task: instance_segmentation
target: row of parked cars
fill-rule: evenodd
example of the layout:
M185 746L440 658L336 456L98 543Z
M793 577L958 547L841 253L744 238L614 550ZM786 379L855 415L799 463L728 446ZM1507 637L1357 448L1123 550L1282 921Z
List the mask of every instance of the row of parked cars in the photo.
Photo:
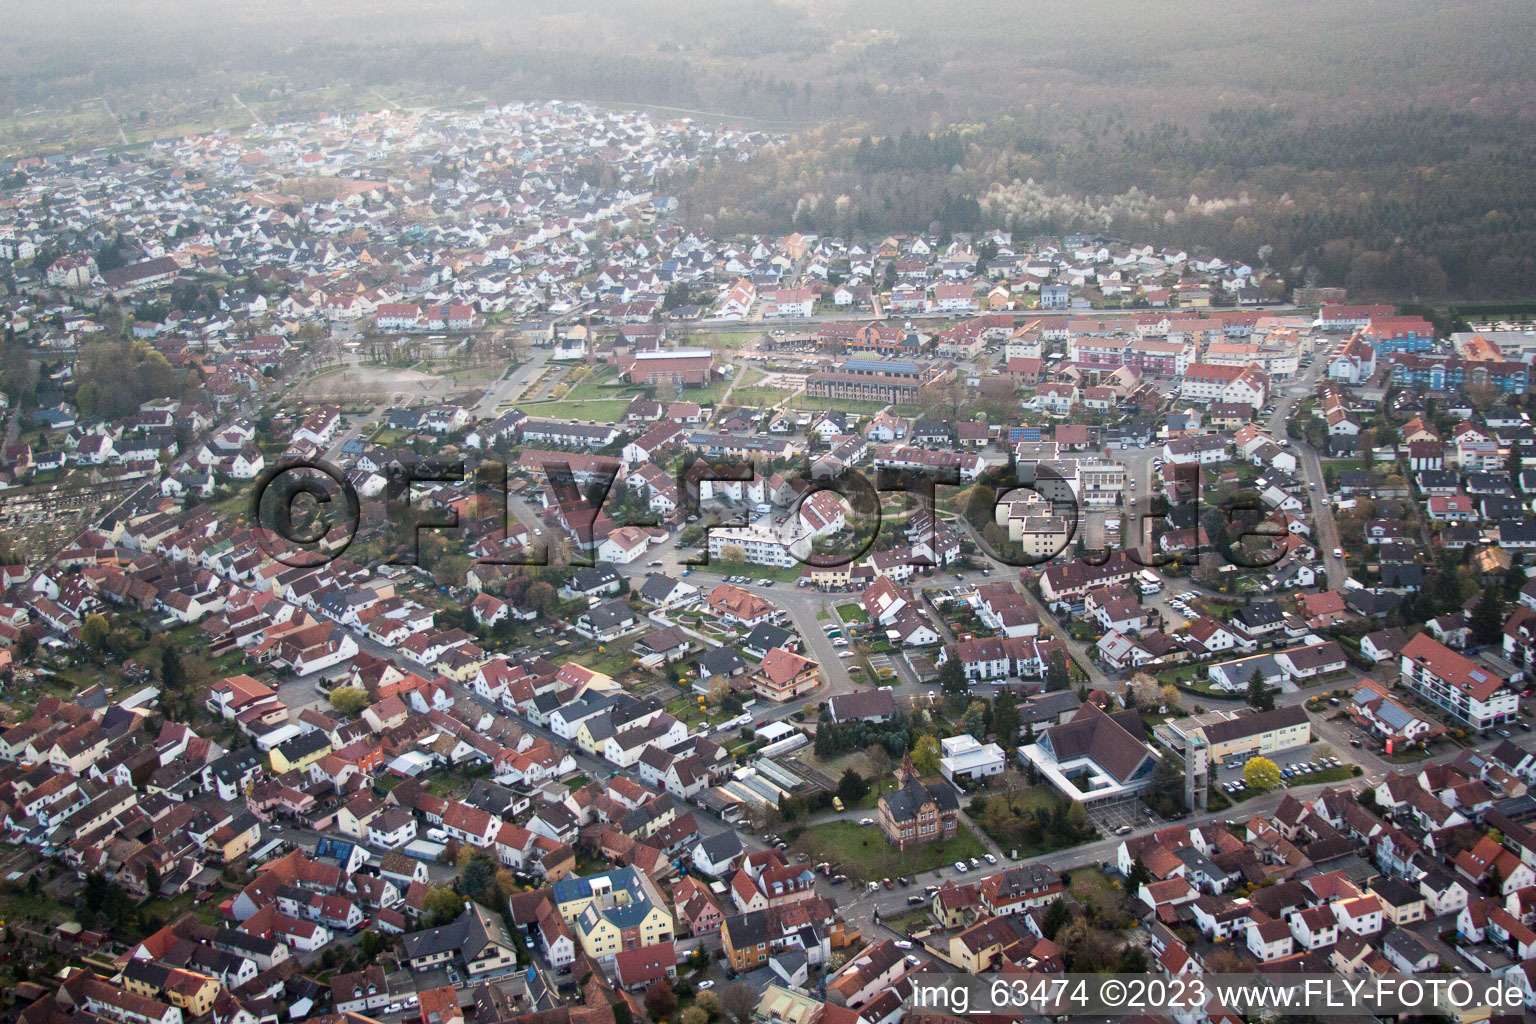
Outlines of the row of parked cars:
M734 585L755 585L770 588L775 585L775 580L764 578L756 578L740 575L725 578L724 582Z
M1200 595L1193 591L1183 593L1173 596L1169 601L1170 607L1190 618L1198 617L1200 613L1189 603Z
M996 856L990 853L986 853L980 858L974 857L970 858L969 862L963 861L956 861L954 864L957 873L965 873L972 869L980 869L982 860L990 865L994 865L998 862Z
M1328 756L1309 762L1293 764L1281 770L1282 777L1293 778L1324 771L1342 766L1342 762L1336 757Z
M1308 762L1304 762L1286 766L1279 771L1283 779L1293 779L1339 767L1343 764L1337 757L1327 756ZM1241 779L1222 783L1221 788L1231 796L1244 792L1250 787ZM1226 767L1239 767L1240 762L1227 761Z

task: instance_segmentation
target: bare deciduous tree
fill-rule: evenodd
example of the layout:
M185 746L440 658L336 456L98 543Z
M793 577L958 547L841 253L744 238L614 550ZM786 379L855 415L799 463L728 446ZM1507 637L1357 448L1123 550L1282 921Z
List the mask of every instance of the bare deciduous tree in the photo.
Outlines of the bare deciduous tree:
M721 1007L727 1021L731 1024L750 1024L759 1001L758 991L752 986L743 982L735 982L720 990Z

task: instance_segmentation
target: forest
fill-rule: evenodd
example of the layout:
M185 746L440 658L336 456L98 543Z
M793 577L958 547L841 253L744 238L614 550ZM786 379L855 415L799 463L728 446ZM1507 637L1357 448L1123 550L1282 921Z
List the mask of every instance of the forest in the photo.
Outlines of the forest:
M674 183L689 221L721 231L880 233L1002 227L1026 233L1084 230L1202 250L1272 266L1294 284L1345 284L1361 296L1506 299L1536 293L1532 121L1536 119L1536 6L1525 0L1269 3L1108 0L1066 6L1038 0L676 0L340 0L313 7L263 0L236 6L152 0L126 5L66 0L16 10L0 51L0 154L164 135L198 126L290 118L351 105L475 103L562 98L654 107L671 115L720 116L785 136L783 143L744 163L721 162Z
M1352 293L1435 300L1449 295L1504 298L1536 294L1536 144L1498 117L1419 110L1361 114L1347 121L1256 108L1240 111L1223 107L1199 125L1102 123L1093 131L1089 119L1050 142L1005 121L967 132L852 140L831 137L831 129L801 135L783 149L705 170L680 183L688 216L723 232L796 230L862 236L918 231L950 232L999 227L1025 236L1083 231L1192 249L1275 267L1293 284L1346 285Z

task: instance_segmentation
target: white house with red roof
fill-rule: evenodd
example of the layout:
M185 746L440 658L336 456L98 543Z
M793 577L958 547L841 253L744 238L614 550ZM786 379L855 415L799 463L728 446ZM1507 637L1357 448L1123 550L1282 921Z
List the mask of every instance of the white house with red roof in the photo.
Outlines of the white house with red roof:
M1425 634L1417 634L1400 651L1400 679L1404 686L1471 727L1482 730L1515 720L1518 714L1519 694L1505 679L1488 666L1476 663Z

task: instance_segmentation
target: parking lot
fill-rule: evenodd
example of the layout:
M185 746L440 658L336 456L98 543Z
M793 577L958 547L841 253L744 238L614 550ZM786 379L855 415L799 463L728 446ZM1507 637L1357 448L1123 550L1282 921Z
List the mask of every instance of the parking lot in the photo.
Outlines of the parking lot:
M1088 813L1089 821L1104 834L1113 835L1163 823L1153 811L1138 800L1133 800L1089 808Z
M1199 613L1189 602L1201 595L1195 590L1182 590L1174 591L1171 586L1165 586L1164 590L1147 602L1153 604L1162 606L1165 611L1165 628L1170 629L1181 628L1194 618L1198 617ZM1188 581L1179 580L1175 583Z
M1315 743L1308 746L1264 756L1272 760L1281 771L1283 784L1294 778L1315 775L1319 772L1349 764L1347 756L1335 751L1319 755L1316 748L1329 746L1322 743ZM1228 796L1243 792L1243 774L1247 757L1215 766L1217 784Z

